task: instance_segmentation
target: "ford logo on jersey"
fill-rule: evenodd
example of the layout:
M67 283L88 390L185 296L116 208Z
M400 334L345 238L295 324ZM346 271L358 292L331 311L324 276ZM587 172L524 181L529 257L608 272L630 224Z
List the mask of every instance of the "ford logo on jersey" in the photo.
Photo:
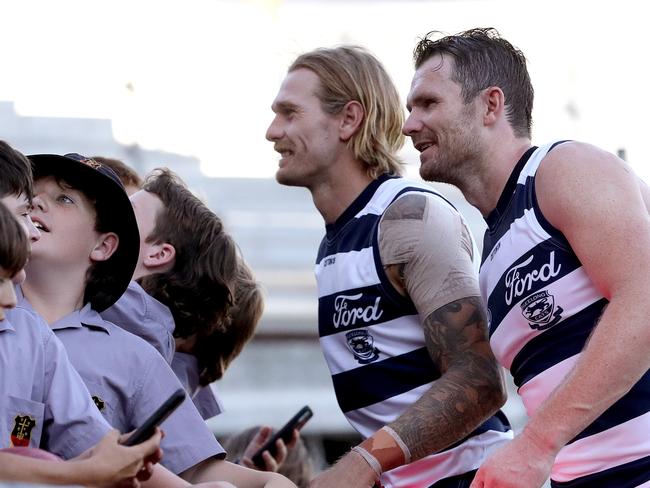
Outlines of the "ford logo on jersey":
M538 268L530 270L526 269L533 261L534 258L533 254L526 260L510 269L506 274L505 279L505 284L506 288L505 299L507 305L511 305L515 299L526 295L532 289L534 284L539 281L543 283L548 282L557 276L562 268L561 264L555 265L555 251L552 251L549 256L549 261Z
M380 297L377 297L372 305L362 306L355 307L353 302L362 301L363 293L354 295L341 295L337 296L334 302L334 306L335 312L333 316L334 327L354 325L359 321L369 323L377 321L384 312L379 309Z

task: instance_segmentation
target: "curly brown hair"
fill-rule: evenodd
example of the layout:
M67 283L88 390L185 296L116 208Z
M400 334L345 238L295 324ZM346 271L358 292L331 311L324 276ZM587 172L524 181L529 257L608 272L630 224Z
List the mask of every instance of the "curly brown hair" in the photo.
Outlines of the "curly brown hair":
M233 289L238 260L236 245L231 236L225 231L222 220L192 193L177 175L165 168L154 170L145 180L143 189L155 195L161 200L163 207L156 217L155 227L151 234L145 237L147 242L170 243L175 249L175 260L171 270L143 277L139 281L142 287L151 295L170 308L175 322L175 337L187 338L195 334L208 335L215 331L224 329L233 303Z
M261 286L255 279L252 271L242 258L238 264L235 286L235 302L230 314L230 318L225 327L208 334L199 333L193 353L197 357L201 371L199 380L201 385L206 385L221 378L230 364L240 353L245 345L253 336L264 310L264 299Z

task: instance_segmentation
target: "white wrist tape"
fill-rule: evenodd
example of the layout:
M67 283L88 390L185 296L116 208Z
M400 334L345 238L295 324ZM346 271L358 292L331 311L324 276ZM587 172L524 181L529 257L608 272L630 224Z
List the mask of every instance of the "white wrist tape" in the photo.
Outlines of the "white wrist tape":
M382 471L381 465L378 460L371 454L363 448L359 446L352 447L352 451L356 452L364 458L367 463L368 463L375 473L377 478L381 477Z

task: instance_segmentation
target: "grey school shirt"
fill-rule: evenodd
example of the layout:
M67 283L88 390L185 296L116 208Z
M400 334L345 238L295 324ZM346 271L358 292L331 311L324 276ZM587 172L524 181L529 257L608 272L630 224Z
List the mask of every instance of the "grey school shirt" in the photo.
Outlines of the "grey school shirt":
M175 324L170 309L165 305L150 295L136 282L132 281L125 292L115 304L100 314L102 318L117 325L121 328L139 336L159 351L166 361L171 365L175 350L175 341L173 335Z
M0 430L0 447L4 448L14 446L39 447L66 459L75 457L94 445L107 433L110 427L97 410L82 379L72 366L64 347L41 317L34 313L19 307L6 311L6 318L0 322Z
M72 363L84 381L96 405L109 423L122 432L128 432L138 427L177 389L182 386L169 366L158 352L144 340L105 320L87 304L81 310L74 312L50 325L65 347ZM191 401L187 398L181 405L161 426L166 435L161 444L164 454L162 464L171 471L178 474L206 459L213 457L224 458L225 452L203 420ZM27 308L30 303L21 295L18 302Z
M211 388L204 388L199 385L199 376L198 363L195 356L184 353L175 353L175 341L173 335L175 324L171 311L168 307L150 295L136 282L132 281L127 290L114 305L100 314L102 318L140 337L156 348L170 365L188 394L192 399L202 418L208 419L220 414L223 410L220 402Z
M181 352L176 352L172 361L172 369L192 399L197 409L203 418L207 420L223 412L223 408L221 403L215 394L212 385L202 386L199 383L199 377L198 362L196 357L190 354Z

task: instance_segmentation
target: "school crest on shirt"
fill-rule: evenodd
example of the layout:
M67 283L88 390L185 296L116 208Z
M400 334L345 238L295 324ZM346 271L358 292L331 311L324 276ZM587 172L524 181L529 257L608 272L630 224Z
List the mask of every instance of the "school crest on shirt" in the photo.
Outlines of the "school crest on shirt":
M556 306L554 302L554 296L544 290L531 295L521 302L522 313L528 322L530 327L537 330L545 330L557 324L562 318L561 314L563 310L560 306Z
M96 395L92 395L92 399L99 410L101 412L105 411L106 406L105 401L100 397Z
M10 437L11 437L11 447L28 447L31 439L32 430L36 425L36 421L33 417L26 415L17 415L14 419L14 423Z
M374 345L374 339L367 329L358 329L347 332L345 335L348 347L353 354L356 360L361 364L367 364L377 360L380 352Z

